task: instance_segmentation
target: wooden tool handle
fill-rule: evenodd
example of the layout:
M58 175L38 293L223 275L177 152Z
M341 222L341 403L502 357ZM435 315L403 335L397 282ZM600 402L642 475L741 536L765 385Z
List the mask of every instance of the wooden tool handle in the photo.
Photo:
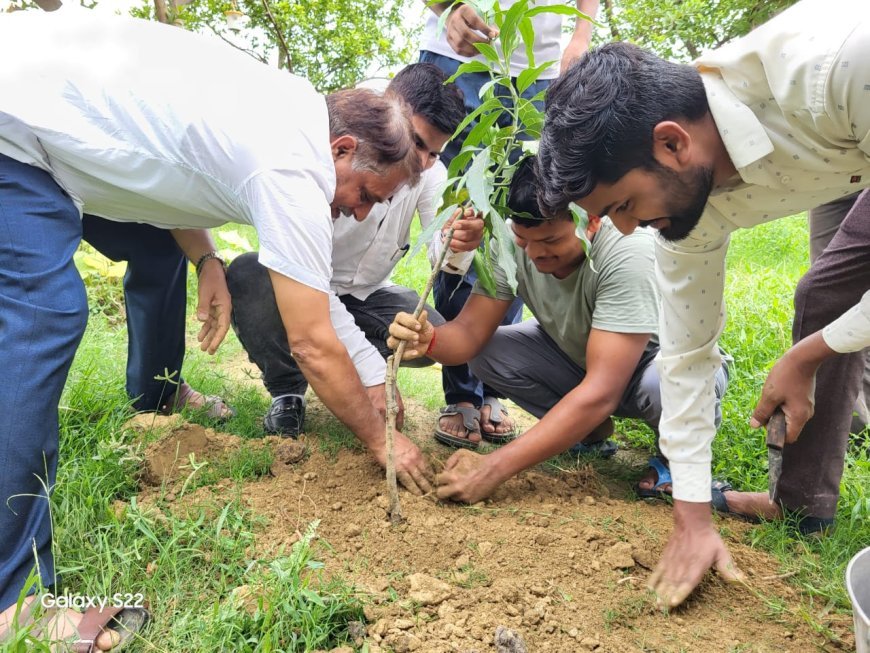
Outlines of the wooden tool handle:
M786 419L782 410L778 407L770 418L767 425L767 432L766 443L768 447L781 450L785 444L786 432Z

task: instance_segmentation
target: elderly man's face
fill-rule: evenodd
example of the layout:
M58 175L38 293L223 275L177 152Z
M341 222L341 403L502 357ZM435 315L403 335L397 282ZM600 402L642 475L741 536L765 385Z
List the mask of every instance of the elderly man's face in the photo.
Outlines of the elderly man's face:
M331 204L333 219L337 218L340 213L353 217L358 221L364 220L368 215L373 205L388 200L401 186L406 180L405 174L398 168L392 168L387 175L366 171L353 170L349 164L343 166L336 162L336 188L334 197Z
M633 169L613 184L599 183L591 194L576 202L592 215L608 216L621 233L631 234L637 226L649 226L658 230L665 239L677 242L687 237L699 222L713 185L713 171L711 167L697 166L681 173L662 165L652 170Z
M333 142L333 156L336 178L336 186L331 206L333 219L337 219L341 213L353 217L358 221L364 220L374 204L388 200L407 180L407 174L398 166L393 166L385 175L365 170L355 169L353 163L356 152L356 138L345 136Z

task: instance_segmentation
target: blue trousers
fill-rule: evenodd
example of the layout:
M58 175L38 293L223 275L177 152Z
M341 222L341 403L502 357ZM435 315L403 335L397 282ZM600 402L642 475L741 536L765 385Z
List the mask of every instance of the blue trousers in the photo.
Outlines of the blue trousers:
M133 408L142 411L153 411L162 405L176 390L184 357L185 339L187 260L170 231L145 224L115 222L86 214L83 219L83 239L112 261L127 261L127 269L123 280L128 332L128 351L126 381L128 395L134 399ZM158 380L170 375L174 382Z
M54 581L48 498L45 489L55 483L58 446L58 404L77 347L84 332L88 313L84 286L72 259L81 238L82 226L78 211L71 200L46 172L0 155L0 367L3 371L3 390L0 394L0 611L14 604L31 569L38 560L43 583L50 586Z
M478 407L482 404L484 396L498 396L497 392L484 386L471 372L466 364L455 366L443 366L442 371L442 382L446 403L469 402ZM476 277L472 270L464 276L442 273L438 275L434 288L435 308L446 320L452 320L458 315L471 293ZM480 105L479 91L484 84L491 80L487 73L463 73L454 82L463 91L466 110L470 112ZM427 62L438 66L445 74L453 76L462 62L443 55L423 50L420 54L420 62ZM449 142L442 153L441 159L446 167L459 152L463 141L474 124L468 126L465 132ZM511 307L501 324L506 326L520 322L522 314L522 302L518 298ZM540 80L533 84L523 93L524 97L531 98L549 86L551 80ZM502 119L506 122L510 118L505 115ZM508 104L506 98L503 103Z

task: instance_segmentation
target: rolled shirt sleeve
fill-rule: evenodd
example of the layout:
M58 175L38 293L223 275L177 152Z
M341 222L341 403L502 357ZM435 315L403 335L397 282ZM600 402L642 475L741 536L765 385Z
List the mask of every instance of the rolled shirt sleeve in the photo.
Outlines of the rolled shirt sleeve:
M870 345L870 290L863 295L860 302L849 310L836 320L824 328L822 334L826 343L830 348L839 353L847 353L859 351Z
M346 348L358 373L363 386L368 387L385 384L386 364L380 353L367 339L350 314L334 292L330 291L329 296L330 317L334 328L338 337Z
M661 352L658 361L661 379L662 416L660 424L660 445L669 462L673 480L673 494L675 499L692 502L707 502L711 500L711 444L715 434L715 375L722 363L717 341L724 327L724 269L728 243L727 236L711 242L694 242L691 237L677 245L657 238L656 249L657 277L662 299L659 328Z
M444 190L447 175L446 168L439 162L424 174L420 183L424 185L421 191L417 207L421 225L424 230L430 226L437 216L437 209ZM474 256L474 251L468 252L455 252L451 250L446 255L440 270L449 274L465 274L471 266ZM431 267L435 267L445 244L443 231L436 230L428 247L428 259Z

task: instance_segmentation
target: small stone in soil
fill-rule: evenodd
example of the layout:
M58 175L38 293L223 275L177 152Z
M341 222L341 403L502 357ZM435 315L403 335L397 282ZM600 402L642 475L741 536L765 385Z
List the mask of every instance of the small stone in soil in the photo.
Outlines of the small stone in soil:
M503 626L496 627L494 643L497 653L527 653L528 650L522 638L518 633Z
M479 542L477 546L479 554L483 557L486 557L494 550L495 546L491 542L483 541L484 542Z

